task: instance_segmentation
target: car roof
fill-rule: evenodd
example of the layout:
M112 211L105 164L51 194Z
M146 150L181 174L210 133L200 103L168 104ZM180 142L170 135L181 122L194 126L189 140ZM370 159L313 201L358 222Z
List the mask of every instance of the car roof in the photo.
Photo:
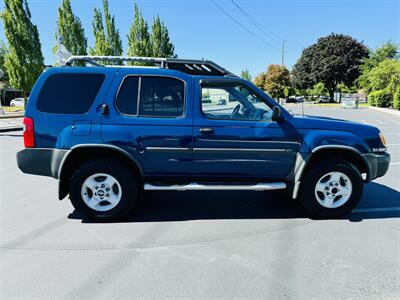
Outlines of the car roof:
M200 79L227 78L235 78L239 79L241 78L234 75L196 75L188 74L184 72L177 70L166 69L157 67L147 66L99 66L87 67L75 66L71 67L63 66L61 67L49 67L44 71L49 75L59 73L97 73L105 74L114 75L119 72L121 72L125 74L152 75L173 76L177 77L186 78L190 77Z

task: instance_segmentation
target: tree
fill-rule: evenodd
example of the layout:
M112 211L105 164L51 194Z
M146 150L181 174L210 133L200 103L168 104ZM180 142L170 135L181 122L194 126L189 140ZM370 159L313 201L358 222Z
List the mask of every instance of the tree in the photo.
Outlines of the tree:
M134 21L131 26L128 36L128 55L131 56L147 57L152 56L153 49L152 48L150 39L149 28L147 23L144 19L141 12L135 2L134 11Z
M395 43L387 42L378 48L374 51L371 51L370 57L364 60L361 67L362 73L358 80L358 86L365 90L365 92L370 92L369 87L369 72L373 70L376 67L382 62L387 59L395 59L399 60L400 58L399 52L399 48Z
M306 94L310 96L322 96L327 95L327 91L323 83L319 82L312 87L306 90Z
M259 88L263 90L265 90L265 86L266 74L267 73L263 72L261 73L254 78L253 83Z
M4 25L5 35L7 39L9 47L9 52L5 57L5 68L8 73L10 84L23 92L24 98L30 92L36 80L43 70L44 66L44 62L37 27L31 21L31 14L26 0L4 0L5 7L1 15Z
M338 84L342 83L350 88L361 73L360 67L364 58L368 57L368 50L366 46L349 36L333 33L325 37L319 38L316 43L303 50L299 60L295 65L292 72L293 82L296 87L302 89L311 87L318 82L322 82L328 91L332 102L334 93Z
M62 43L71 54L76 55L87 55L87 38L86 40L84 29L79 18L74 15L71 7L70 0L63 0L61 5L58 9L58 17L56 35L55 34L56 40L60 37L62 38ZM56 53L58 50L58 40L57 44L54 49Z
M373 91L387 89L391 89L392 92L394 92L396 86L400 84L400 61L392 59L386 59L380 63L368 73L368 83L367 88L369 91Z
M93 22L92 20L93 31L95 42L94 48L91 48L89 52L90 52L91 55L107 55L108 49L109 48L107 43L104 26L103 21L103 19L101 11L96 8L94 10Z
M176 57L176 55L174 52L174 46L170 40L168 29L165 25L161 20L159 16L154 18L152 27L152 31L150 39L151 39L152 55L154 57L163 57L167 58Z
M369 99L372 94L376 101L372 100L371 105L375 105L379 106L386 107L393 105L394 95L397 89L400 84L400 61L393 59L386 59L379 63L376 67L369 71L366 79L367 83L366 88L369 93Z
M119 33L119 31L116 27L115 21L115 17L110 15L109 11L109 7L108 0L103 0L103 7L104 13L105 25L104 27L103 20L103 16L101 10L96 8L94 10L94 15L92 23L93 27L93 31L95 39L95 44L94 48L91 48L90 51L91 55L119 56L121 56L123 52L122 43Z
M3 41L0 41L0 78L1 76L0 81L3 82L3 86L8 84L8 76L7 71L5 67L5 60L6 56L9 52L6 45Z
M290 75L289 71L286 67L279 65L273 64L269 66L265 78L265 85L264 87L273 98L280 98L285 97L285 91L287 95L290 85Z
M252 80L252 78L250 73L248 69L244 69L241 73L240 77L251 82Z

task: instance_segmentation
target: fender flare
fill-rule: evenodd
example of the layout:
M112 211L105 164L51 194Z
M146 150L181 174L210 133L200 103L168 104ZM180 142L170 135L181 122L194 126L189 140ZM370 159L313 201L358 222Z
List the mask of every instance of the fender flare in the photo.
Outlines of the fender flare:
M295 199L297 198L299 189L301 184L301 180L304 174L305 170L309 164L313 156L321 151L326 150L334 150L334 149L351 151L355 154L362 160L365 165L367 172L367 176L366 181L368 182L371 177L371 166L359 150L351 146L343 145L321 145L312 149L311 153L298 153L296 160L293 178L293 189L292 198Z
M63 158L60 164L57 177L59 182L58 189L59 199L62 200L67 194L65 191L65 179L63 175L63 171L72 153L76 153L77 150L88 149L88 148L112 150L121 154L132 162L136 166L139 171L141 177L145 176L144 175L143 170L141 166L137 160L127 151L120 147L114 145L104 144L80 144L73 146Z

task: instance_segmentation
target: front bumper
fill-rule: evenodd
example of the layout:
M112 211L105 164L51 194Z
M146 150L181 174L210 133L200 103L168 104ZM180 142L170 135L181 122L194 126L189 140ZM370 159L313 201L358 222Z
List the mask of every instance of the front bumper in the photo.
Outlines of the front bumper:
M60 166L65 156L70 150L60 149L36 148L27 148L17 152L17 164L20 170L25 173L30 174L46 176L52 177L58 179L58 175Z
M369 181L379 177L384 176L387 172L389 167L390 161L390 154L386 152L381 152L383 153L372 153L364 154L363 157L368 165L369 171L369 175L367 179L367 181Z

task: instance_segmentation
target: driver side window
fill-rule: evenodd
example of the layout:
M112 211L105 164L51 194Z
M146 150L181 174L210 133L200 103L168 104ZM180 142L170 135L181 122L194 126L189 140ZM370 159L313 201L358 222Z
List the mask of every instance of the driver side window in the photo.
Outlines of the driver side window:
M255 95L245 87L238 85L234 85L230 86L203 86L201 90L201 106L203 114L210 119L218 119L222 120L226 119L233 120L258 121L270 121L271 119L272 111L263 100Z

